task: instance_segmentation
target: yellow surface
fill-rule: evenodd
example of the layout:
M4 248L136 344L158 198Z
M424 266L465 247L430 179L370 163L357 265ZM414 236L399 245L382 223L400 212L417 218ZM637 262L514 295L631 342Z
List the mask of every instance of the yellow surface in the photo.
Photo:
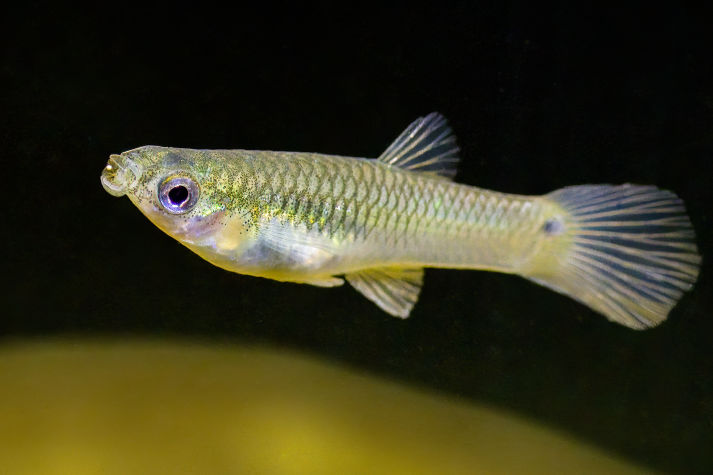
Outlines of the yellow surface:
M66 340L0 345L0 472L9 474L253 473L569 473L641 473L641 469L564 435L496 410L390 382L297 354L263 348L156 341L104 341Z

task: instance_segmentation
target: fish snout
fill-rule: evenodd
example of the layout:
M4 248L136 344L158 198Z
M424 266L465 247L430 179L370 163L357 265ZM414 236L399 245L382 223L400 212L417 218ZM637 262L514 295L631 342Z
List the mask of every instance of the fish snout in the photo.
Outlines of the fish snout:
M140 169L136 163L129 158L123 155L115 155L111 155L101 175L101 182L104 188L109 194L119 197L124 195L130 187L131 187L138 181L140 174Z

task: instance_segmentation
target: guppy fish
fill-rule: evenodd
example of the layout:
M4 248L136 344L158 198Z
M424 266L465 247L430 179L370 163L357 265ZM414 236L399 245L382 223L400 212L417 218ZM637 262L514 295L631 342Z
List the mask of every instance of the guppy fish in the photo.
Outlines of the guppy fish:
M486 270L517 274L582 302L613 321L639 330L659 324L696 280L700 261L692 228L681 200L674 194L652 186L624 185L583 185L563 188L539 197L507 194L454 183L459 150L451 129L440 114L433 113L412 123L377 160L310 153L236 150L196 150L146 145L111 157L100 178L105 190L115 196L126 195L155 225L212 264L237 273L326 287L343 285L344 280L391 315L407 318L418 298L426 267Z

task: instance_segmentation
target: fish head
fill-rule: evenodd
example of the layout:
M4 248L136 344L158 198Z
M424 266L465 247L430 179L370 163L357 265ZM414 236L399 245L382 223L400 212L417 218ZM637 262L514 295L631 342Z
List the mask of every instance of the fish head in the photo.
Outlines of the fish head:
M211 233L225 208L220 199L215 199L206 185L210 180L210 174L213 164L204 151L153 146L144 146L116 155L111 155L101 175L101 182L105 190L113 196L127 196L151 222L165 232L186 245L193 244Z

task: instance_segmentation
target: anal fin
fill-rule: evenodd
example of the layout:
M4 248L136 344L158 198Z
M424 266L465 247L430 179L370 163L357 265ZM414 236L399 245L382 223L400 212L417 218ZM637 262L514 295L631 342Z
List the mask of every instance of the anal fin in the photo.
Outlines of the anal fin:
M345 275L346 280L357 290L382 309L391 315L402 318L407 318L418 299L422 285L424 272L422 268L397 268L386 267L382 268L372 268Z

